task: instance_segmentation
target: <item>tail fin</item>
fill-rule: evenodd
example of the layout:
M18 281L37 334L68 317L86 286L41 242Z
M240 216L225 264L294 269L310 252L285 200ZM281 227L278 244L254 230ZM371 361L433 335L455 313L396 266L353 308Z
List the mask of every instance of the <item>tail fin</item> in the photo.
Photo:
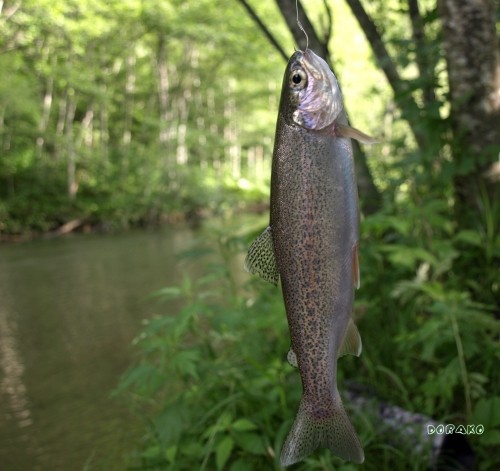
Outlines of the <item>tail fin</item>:
M338 391L336 391L336 397L332 398L332 403L327 407L329 411L320 418L313 417L313 404L309 403L305 397L302 398L295 421L283 446L280 459L281 466L288 466L304 459L320 446L328 448L336 455L343 459L359 463L364 462L364 453L358 437L343 407Z

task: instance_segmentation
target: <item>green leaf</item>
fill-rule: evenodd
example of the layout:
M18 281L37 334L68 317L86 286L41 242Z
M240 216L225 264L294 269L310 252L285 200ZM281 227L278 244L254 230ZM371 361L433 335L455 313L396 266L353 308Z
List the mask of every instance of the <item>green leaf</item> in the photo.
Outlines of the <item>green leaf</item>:
M254 468L246 461L242 459L240 459L231 464L230 471L253 471Z
M184 445L180 447L180 452L185 456L187 456L191 458L195 458L197 459L202 457L204 453L204 448L202 444L198 442L194 441L189 441L191 442L188 442Z
M232 415L229 411L224 411L221 415L218 420L205 430L202 437L207 438L218 433L226 431L229 428L232 421Z
M199 363L200 353L202 353L198 350L187 350L178 352L172 360L172 362L178 369L181 374L193 377L194 379L198 379L198 372L197 367Z
M141 454L142 458L147 459L155 459L159 457L161 452L160 446L156 445L152 445L154 446L150 446L144 450Z
M230 436L226 436L218 443L216 450L216 465L218 470L222 470L230 456L234 446L234 439Z
M151 391L155 390L162 377L160 370L155 365L146 363L137 366L131 369L123 376L117 389L118 394L119 393L129 389L134 389L136 394L145 395L151 394Z
M489 431L485 429L485 431L481 436L481 440L482 444L490 446L496 445L500 445L500 431L498 430L493 430Z
M500 396L496 396L494 397L482 399L478 401L474 409L470 422L475 425L482 424L485 428L485 432L488 432L488 429L494 428L500 426Z
M420 260L429 262L432 266L436 265L437 261L433 254L423 248L417 247L409 247L401 245L386 245L380 248L388 253L389 260L395 265L407 268L414 268L415 264Z
M260 436L255 433L237 433L235 437L237 444L244 450L252 454L258 455L262 455L267 454L262 440Z
M179 400L175 402L170 403L168 407L159 415L154 422L154 431L162 445L171 445L172 443L176 443L187 424L189 424L189 408Z
M178 449L176 445L175 445L168 447L165 451L165 457L169 463L174 463L177 452L177 448Z
M172 287L166 287L155 291L151 293L148 297L153 298L160 298L160 300L167 300L176 299L182 296L182 292L181 288L174 286L170 286Z
M244 418L240 419L239 419L232 424L232 427L235 431L242 432L254 430L258 427L253 423L253 422L248 419Z
M463 242L477 247L482 247L483 243L481 235L479 232L471 230L462 230L456 234L455 239L457 241Z

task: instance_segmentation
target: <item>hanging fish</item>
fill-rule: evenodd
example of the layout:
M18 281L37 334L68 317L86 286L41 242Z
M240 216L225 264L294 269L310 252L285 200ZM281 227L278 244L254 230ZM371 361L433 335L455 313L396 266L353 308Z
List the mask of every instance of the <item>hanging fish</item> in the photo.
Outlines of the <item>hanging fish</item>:
M298 367L302 380L303 394L295 421L283 446L280 460L282 467L301 461L320 446L328 448L341 458L359 463L364 462L364 453L359 439L344 409L337 387L337 357L348 353L359 356L362 348L360 335L352 319L354 288L360 285L358 254L359 230L358 196L355 178L351 137L367 143L375 142L372 138L348 126L341 93L336 79L326 62L307 48L305 52L297 51L290 58L285 71L278 115L272 166L270 224L251 246L245 261L245 269L275 284L281 281L291 340L291 349L288 355L289 363Z

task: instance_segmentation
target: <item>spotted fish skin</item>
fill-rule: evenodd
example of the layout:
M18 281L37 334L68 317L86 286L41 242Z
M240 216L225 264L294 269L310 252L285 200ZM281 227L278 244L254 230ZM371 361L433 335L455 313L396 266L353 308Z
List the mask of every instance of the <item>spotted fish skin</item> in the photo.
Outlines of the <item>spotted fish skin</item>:
M354 289L359 283L357 252L359 228L358 200L350 138L344 137L342 130L348 129L341 94L335 77L326 63L310 50L295 52L289 60L284 77L276 130L271 179L271 214L268 232L271 236L267 244L254 243L246 260L246 268L273 282L280 277L293 351L291 357L297 364L302 379L303 395L295 421L283 446L280 459L282 467L301 461L319 447L326 447L341 458L359 463L363 462L364 454L358 437L343 407L337 387L337 357L344 353L361 354L361 339L351 319L354 299ZM257 264L259 250L264 254L272 252L275 258L275 268L269 267L264 274ZM267 276L275 270L275 277Z

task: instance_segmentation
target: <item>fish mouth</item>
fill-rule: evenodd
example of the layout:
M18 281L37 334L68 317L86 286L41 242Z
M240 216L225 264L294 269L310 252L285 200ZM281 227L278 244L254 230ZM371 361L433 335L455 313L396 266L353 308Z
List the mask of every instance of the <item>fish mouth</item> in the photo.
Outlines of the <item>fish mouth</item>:
M310 75L312 75L315 80L325 80L331 72L326 62L309 49L306 49L302 55L302 65Z
M320 79L321 75L319 74L317 61L315 60L317 57L309 48L304 51L298 50L293 53L291 60L292 64L292 68L297 65L303 67L308 73L308 75L312 75L315 79Z

